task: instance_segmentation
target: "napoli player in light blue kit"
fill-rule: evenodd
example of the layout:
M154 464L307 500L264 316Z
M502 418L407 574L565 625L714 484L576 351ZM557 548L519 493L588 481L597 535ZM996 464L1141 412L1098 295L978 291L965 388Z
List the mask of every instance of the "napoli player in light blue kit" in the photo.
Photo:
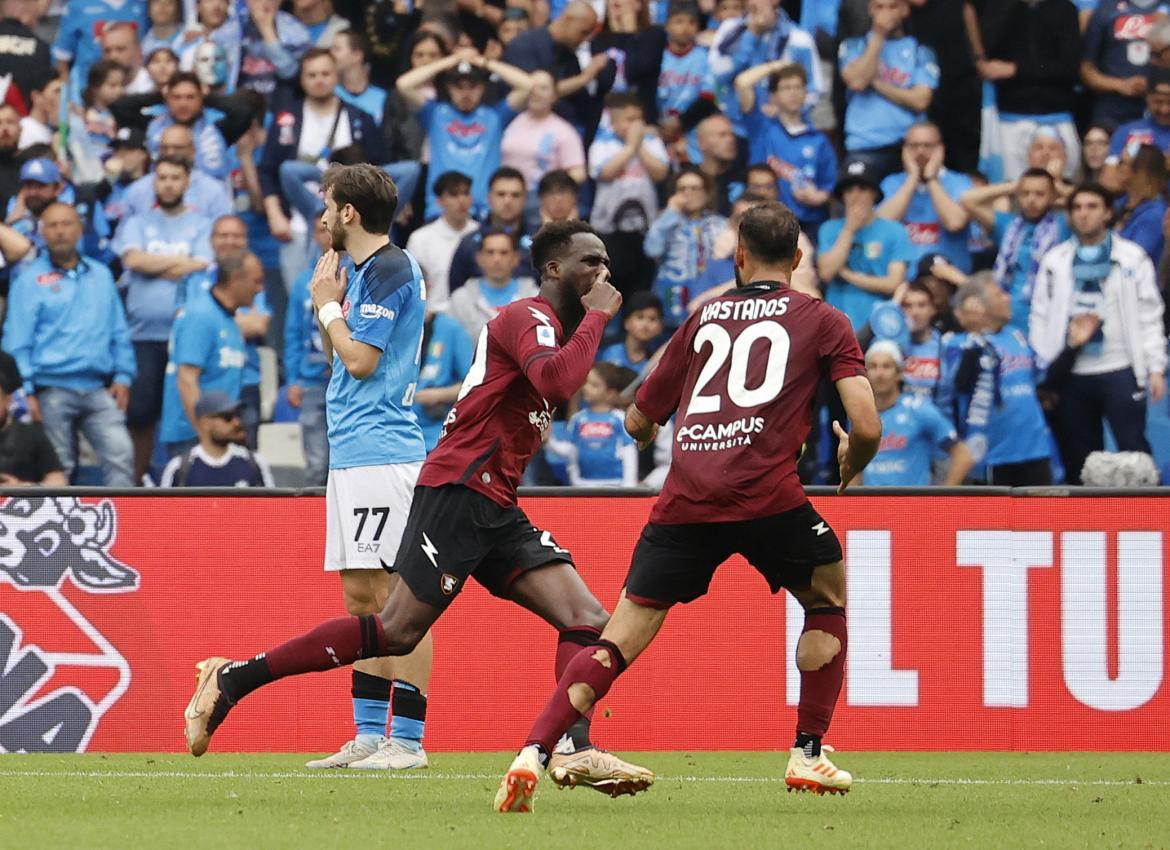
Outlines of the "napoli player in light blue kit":
M425 451L424 439L412 407L418 379L425 309L425 287L417 261L389 241L388 233L397 207L397 189L385 171L369 164L330 167L322 179L325 205L322 221L329 232L332 248L320 258L309 286L320 327L323 350L333 369L325 396L330 461L326 497L325 571L340 572L347 611L354 616L379 612L398 576L391 573ZM429 765L422 743L431 661L430 634L406 657L365 659L353 665L352 686L356 735L336 754L306 763L309 768L409 769ZM343 250L355 264L352 272L339 271ZM389 738L384 733L392 694L394 715Z
M867 375L873 390L882 425L882 439L877 454L863 473L865 485L917 487L931 484L931 463L935 450L945 451L950 457L945 484L952 487L962 484L973 463L972 457L965 444L959 439L955 428L929 400L902 391L903 355L897 344L884 340L872 344L866 353Z

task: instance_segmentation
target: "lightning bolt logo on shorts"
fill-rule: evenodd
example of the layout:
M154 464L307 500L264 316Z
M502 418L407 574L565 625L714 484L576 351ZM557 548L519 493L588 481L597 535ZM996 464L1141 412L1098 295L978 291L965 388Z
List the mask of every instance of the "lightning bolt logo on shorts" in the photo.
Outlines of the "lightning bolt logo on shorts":
M437 547L433 544L428 535L424 532L422 535L423 541L420 547L431 563L437 569L436 557L438 553Z
M823 520L812 526L812 530L816 531L818 536L828 533L829 529Z

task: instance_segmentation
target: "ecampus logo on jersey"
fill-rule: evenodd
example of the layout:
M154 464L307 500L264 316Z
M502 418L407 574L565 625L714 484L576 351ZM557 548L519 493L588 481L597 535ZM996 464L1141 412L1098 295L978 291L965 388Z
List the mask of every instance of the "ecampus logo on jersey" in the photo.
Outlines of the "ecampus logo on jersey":
M21 606L17 605L0 615L0 752L84 752L102 717L125 693L132 677L129 663L61 591L67 578L81 591L94 594L135 592L139 585L139 573L114 557L109 551L117 536L117 516L112 500L87 505L74 498L20 498L8 499L0 508L0 582L7 582L18 591L44 595L85 638L68 635L64 623L48 626L43 615L19 621ZM107 674L95 685L94 670L114 670L117 681L110 687ZM60 642L64 631L69 650L44 648ZM53 689L42 690L51 681Z

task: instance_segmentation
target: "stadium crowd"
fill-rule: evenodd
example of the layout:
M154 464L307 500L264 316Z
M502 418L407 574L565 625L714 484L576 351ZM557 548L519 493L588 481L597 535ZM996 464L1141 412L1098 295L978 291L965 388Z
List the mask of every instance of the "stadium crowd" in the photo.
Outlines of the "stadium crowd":
M803 258L791 284L843 310L862 342L884 426L882 449L863 477L868 485L1079 483L1086 456L1105 447L1104 422L1118 450L1147 453L1147 399L1164 403L1170 114L1170 2L1156 0L602 0L183 0L0 0L0 250L5 268L0 398L2 483L270 484L268 465L255 453L261 425L262 348L277 351L275 420L300 423L307 485L324 485L328 463L324 396L330 373L307 285L316 259L330 244L317 183L329 162L382 164L400 187L394 237L423 267L429 299L413 408L432 448L475 356L481 330L502 306L537 293L529 246L541 223L585 217L603 237L626 305L582 391L550 433L529 482L627 486L662 482L673 433L640 456L618 411L671 332L733 284L738 216L761 200L781 199L801 221ZM807 483L834 481L832 421L843 411L828 385L800 467ZM81 467L81 434L100 470Z

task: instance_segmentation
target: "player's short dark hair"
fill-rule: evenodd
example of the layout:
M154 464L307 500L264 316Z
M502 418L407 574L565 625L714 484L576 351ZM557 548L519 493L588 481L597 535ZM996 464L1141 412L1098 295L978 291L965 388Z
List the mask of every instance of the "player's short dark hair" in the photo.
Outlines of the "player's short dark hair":
M506 237L509 241L513 250L518 250L518 243L516 233L501 228L491 227L487 227L479 235L479 239L480 249L482 249L487 240L490 238L499 236Z
M440 174L432 184L432 188L436 196L452 193L462 190L469 190L473 181L470 177L460 172L451 170Z
M489 191L494 187L496 183L502 180L518 180L526 188L526 181L522 173L514 167L510 166L500 166L491 176L489 180Z
M298 69L298 73L302 73L306 65L311 61L321 58L328 58L332 63L337 64L330 50L320 47L312 47L307 50L302 57Z
M548 172L539 180L537 191L539 196L559 192L570 192L577 195L580 187L567 170L558 169Z
M789 263L794 259L800 232L800 225L793 213L782 203L769 201L747 210L739 221L739 240L747 252L758 261L765 263Z
M1076 186L1068 199L1068 209L1071 210L1078 196L1082 194L1092 194L1101 198L1106 208L1110 208L1112 201L1112 194L1103 186L1097 182L1085 182Z
M573 237L580 233L595 233L594 229L585 221L577 220L564 221L547 223L540 228L533 238L530 253L533 267L538 276L542 275L545 265L566 249L571 243Z
M173 165L180 168L189 175L192 169L191 163L184 158L173 154L160 155L155 162L155 169L157 172L157 167L162 164L166 164Z
M628 91L611 92L604 97L604 106L611 111L626 108L637 108L640 112L644 109L641 101L636 93Z
M217 265L215 286L223 286L242 273L249 258L255 258L259 261L255 254L249 251L242 252L229 255L217 260Z
M168 81L166 85L167 89L171 89L178 85L186 83L194 86L199 92L201 98L203 94L202 84L199 78L194 72L181 70L175 72Z
M631 294L629 298L624 300L624 316L628 317L643 310L652 309L662 316L664 311L661 299L650 290L640 290Z
M791 63L784 66L769 76L768 89L769 92L774 92L783 81L791 78L795 78L799 79L801 83L807 87L808 83L808 73L802 65L795 63Z
M629 369L607 361L596 362L591 368L599 375L609 390L621 392L637 377L636 373Z
M331 165L326 171L321 182L322 194L332 191L334 201L339 208L349 204L360 214L362 229L371 234L388 234L398 205L398 195L397 188L390 177L382 168L366 163L352 165Z
M1020 179L1033 178L1046 179L1055 189L1055 180L1050 172L1043 168L1037 167L1030 167L1021 174Z

